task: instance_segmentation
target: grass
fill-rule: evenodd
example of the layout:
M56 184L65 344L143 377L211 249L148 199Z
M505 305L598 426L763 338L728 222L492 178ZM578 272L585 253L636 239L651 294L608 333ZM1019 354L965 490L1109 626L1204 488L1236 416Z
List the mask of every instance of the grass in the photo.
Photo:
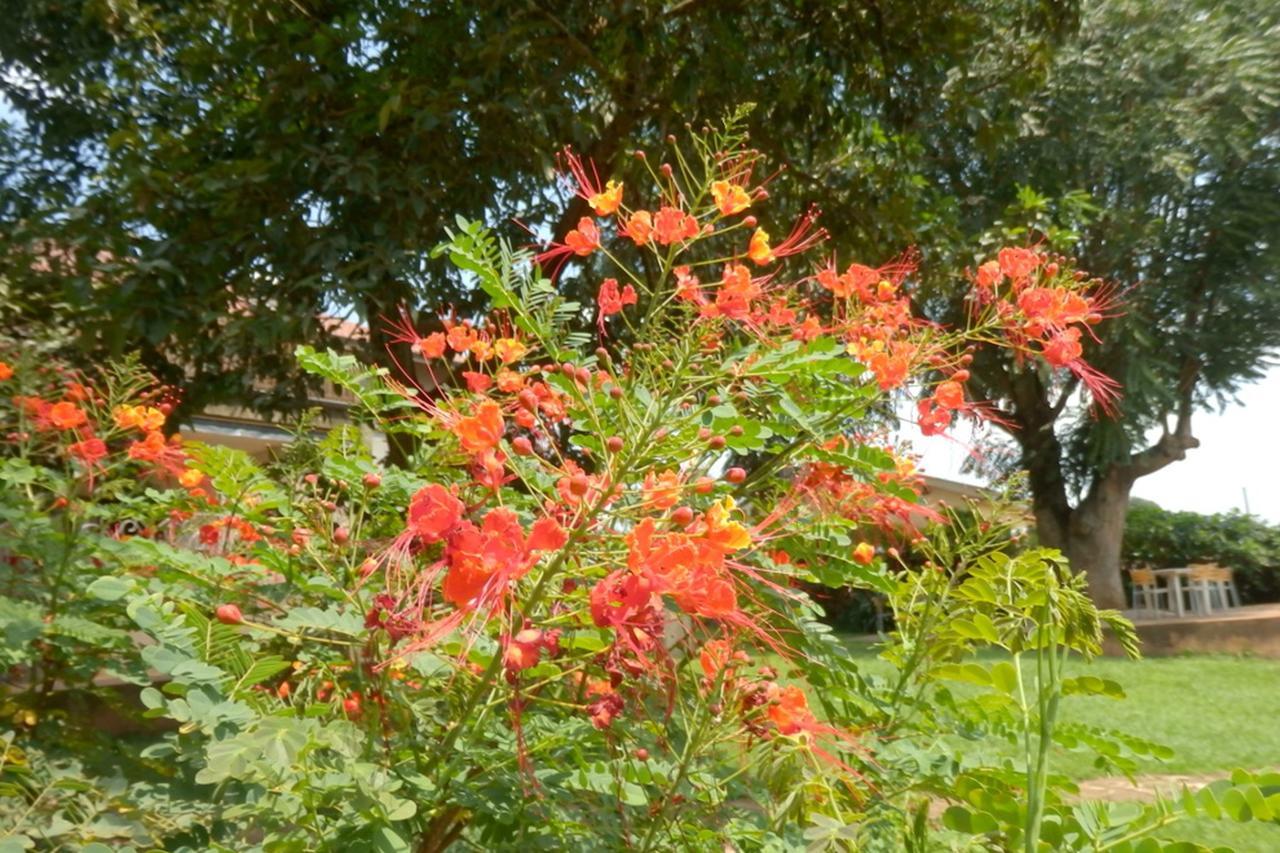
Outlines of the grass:
M1280 726L1275 725L1280 697L1280 661L1226 655L1196 655L1133 661L1109 658L1072 662L1069 675L1086 673L1120 682L1126 693L1125 700L1076 696L1064 697L1061 714L1062 721L1087 724L1136 735L1172 748L1175 756L1166 762L1154 758L1139 760L1138 774L1224 775L1237 768L1264 769L1280 767ZM1229 821L1185 820L1160 833L1161 837L1230 846L1243 853L1280 850L1280 826L1233 823ZM1060 752L1053 757L1053 769L1080 781L1101 776L1086 754ZM889 673L889 668L866 644L851 643L850 648L865 671ZM1010 747L1002 741L988 745L992 752L1008 754Z

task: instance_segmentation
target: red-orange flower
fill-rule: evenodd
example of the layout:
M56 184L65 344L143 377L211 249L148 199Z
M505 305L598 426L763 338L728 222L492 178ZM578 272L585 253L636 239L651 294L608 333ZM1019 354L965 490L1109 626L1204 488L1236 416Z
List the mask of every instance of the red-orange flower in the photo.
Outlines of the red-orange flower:
M939 406L948 409L958 409L964 406L964 394L963 387L960 382L953 380L948 380L938 385L934 392L934 397Z
M601 318L622 312L624 306L637 304L637 294L632 284L627 284L620 292L617 280L613 278L608 278L602 283L598 294L597 301Z
M825 229L821 228L811 231L816 221L818 215L816 210L810 210L798 220L792 230L777 247L771 245L769 234L762 228L757 228L750 239L747 253L749 258L758 265L765 265L778 259L803 252L825 239L827 235Z
M702 291L698 277L692 274L689 267L683 265L674 268L673 272L676 279L676 290L675 295L677 299L694 303L700 305L706 304L707 300Z
M415 345L419 352L426 358L438 358L444 355L446 348L447 342L445 334L441 332L433 332L425 337L417 340Z
M556 519L549 516L543 516L536 520L531 527L526 547L531 551L552 551L561 549L568 541L568 533Z
M505 508L496 508L487 513L479 528L467 521L460 522L449 536L447 551L448 568L442 588L444 599L462 609L469 609L495 602L510 581L519 578L527 571L530 561L522 528L515 513Z
M1080 340L1081 334L1079 328L1068 328L1051 336L1043 345L1043 353L1046 361L1055 366L1062 367L1068 366L1082 358L1083 350Z
M612 215L621 205L623 185L610 179L604 187L600 187L600 178L593 163L589 159L585 162L567 146L562 153L564 162L576 184L576 194L588 202L598 216Z
M654 219L654 236L659 244L666 245L691 239L699 234L699 227L695 218L691 215L677 208L666 206L662 206Z
M1043 258L1035 251L1026 248L1009 247L1000 250L998 254L998 263L1001 271L1017 284L1024 281L1043 262Z
M749 268L742 264L732 264L725 269L720 286L716 293L714 314L741 321L747 319L751 313L753 301L761 295L762 289L752 277Z
M493 383L493 379L487 374L474 371L463 371L462 375L469 391L476 393L483 393L489 389Z
M5 362L0 361L0 381L5 381L11 378L15 374L11 366Z
M142 440L133 442L128 449L128 455L131 459L154 462L159 460L167 449L167 445L162 432L152 431L147 433Z
M88 465L93 465L106 456L108 451L105 442L98 438L91 438L70 444L67 451L73 456L82 460Z
M931 398L921 399L917 404L919 416L918 423L923 434L927 436L942 434L949 427L952 421L952 414L950 410L939 405L935 399Z
M469 323L465 322L460 324L447 324L446 340L450 348L459 353L466 352L474 346L478 339L478 333Z
M465 507L454 494L443 486L438 484L430 484L418 490L410 500L407 519L407 530L427 543L439 541L449 534L461 521Z
M495 401L485 400L476 407L474 415L460 418L453 424L452 431L457 436L464 451L471 454L479 454L497 447L502 437L505 426L500 406Z

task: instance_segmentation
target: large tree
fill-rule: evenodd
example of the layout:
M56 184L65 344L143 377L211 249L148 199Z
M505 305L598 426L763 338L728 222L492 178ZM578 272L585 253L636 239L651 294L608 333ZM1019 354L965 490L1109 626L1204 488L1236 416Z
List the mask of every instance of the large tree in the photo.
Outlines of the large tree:
M1119 554L1130 491L1136 480L1174 463L1198 445L1192 426L1194 412L1227 401L1240 386L1260 377L1280 343L1280 51L1280 7L1266 0L1184 2L1175 10L1160 0L1107 0L1086 4L1080 35L1057 54L1043 90L1026 102L1002 105L1019 113L1024 131L1017 140L985 148L969 137L938 148L941 181L953 197L971 201L956 225L976 233L1003 218L1005 226L1032 224L1026 240L1047 240L1123 292L1124 315L1105 324L1091 359L1124 385L1115 417L1085 406L1074 381L1065 383L1009 359L979 354L973 379L988 397L1000 402L1014 451L1008 461L1028 471L1038 534L1044 543L1063 548L1077 569L1088 572L1092 595L1103 606L1124 606Z
M1074 26L1074 5L1031 0L946 0L939 2L627 2L557 4L524 0L333 0L98 3L61 0L0 1L0 87L21 118L16 149L0 169L0 227L15 236L0 255L16 293L7 310L66 315L79 331L79 352L94 358L136 351L164 378L183 385L189 409L224 400L273 407L304 398L290 354L296 343L342 344L319 319L324 313L350 314L373 328L367 356L383 358L382 320L402 307L472 309L478 296L427 256L456 214L498 222L514 240L528 239L506 219L515 213L547 235L565 231L583 211L579 202L543 192L555 149L566 142L614 170L633 168L626 153L695 121L713 120L743 101L759 102L750 120L754 143L794 169L783 187L792 206L808 197L844 199L824 212L831 228L862 256L886 255L908 244L932 197L922 176L925 135L948 122L971 120L971 106L997 92L1012 98L1033 87L1055 41Z

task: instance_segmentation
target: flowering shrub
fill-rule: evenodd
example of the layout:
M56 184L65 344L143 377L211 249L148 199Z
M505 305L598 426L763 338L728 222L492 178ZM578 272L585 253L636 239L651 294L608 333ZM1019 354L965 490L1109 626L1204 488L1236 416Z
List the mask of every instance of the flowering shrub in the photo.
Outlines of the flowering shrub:
M1081 339L1107 308L1084 277L1031 249L1008 249L973 273L970 325L948 331L922 320L910 302L911 259L876 268L820 254L826 236L809 211L779 241L755 155L729 131L698 138L654 169L645 190L598 177L593 166L565 153L568 176L594 213L535 258L463 220L441 249L487 293L495 310L487 319L445 317L444 330L422 335L405 319L396 332L419 359L392 377L327 352L299 351L302 366L352 391L375 426L417 447L406 470L378 466L350 427L315 440L308 429L269 467L225 448L185 448L163 436L164 411L128 370L106 377L99 392L80 382L14 390L5 484L7 610L27 648L8 647L20 730L10 764L27 801L23 837L126 841L175 849L726 849L1002 847L1097 849L1100 837L1134 838L1172 819L1164 806L1079 816L1060 796L1069 784L1048 772L1051 748L1095 749L1114 768L1160 748L1138 739L1055 727L1057 699L1064 691L1119 695L1116 684L1063 675L1068 653L1098 654L1104 622L1131 644L1124 620L1095 609L1056 553L1003 554L1008 532L988 519L968 528L919 505L920 476L885 436L891 395L920 388L919 427L928 434L988 410L965 393L970 347L993 346L1077 375L1104 406L1116 389L1082 360ZM73 790L66 780L84 769L48 747L54 734L92 730L69 714L39 716L70 685L92 690L105 671L138 686L146 717L171 722L112 778ZM897 674L889 681L862 674L824 624L801 584L869 587L887 596L899 630L884 653ZM1020 771L980 763L938 735L993 730L1026 735ZM600 282L594 307L565 301L551 278L572 257ZM1023 680L1023 656L1034 657L1039 678ZM960 680L974 697L959 699L943 686ZM1006 657L966 660L981 647ZM578 326L591 313L595 340ZM929 805L952 803L935 822Z

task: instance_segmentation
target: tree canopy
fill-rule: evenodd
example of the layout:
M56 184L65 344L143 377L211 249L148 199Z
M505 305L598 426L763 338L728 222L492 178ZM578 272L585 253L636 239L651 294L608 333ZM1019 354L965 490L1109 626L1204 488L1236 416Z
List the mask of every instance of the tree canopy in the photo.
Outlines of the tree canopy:
M110 4L7 0L0 87L17 114L0 153L0 221L13 236L0 262L15 319L73 327L82 359L137 352L163 379L183 385L189 410L223 400L276 409L306 399L292 356L295 344L366 346L367 357L384 358L383 320L407 305L428 326L443 306L474 313L484 297L428 254L456 214L487 221L518 242L560 235L586 211L582 200L544 190L555 152L567 142L611 174L637 174L631 150L753 102L751 143L793 174L779 185L790 210L821 196L839 256L878 264L916 245L933 316L955 319L960 289L938 272L971 260L975 236L1014 237L1063 251L1123 293L1124 308L1090 357L1125 386L1117 417L1099 417L1075 391L1004 357L979 353L972 372L977 391L997 402L1010 430L1008 462L1028 469L1040 534L1101 578L1093 591L1118 604L1119 537L1130 485L1195 447L1190 415L1256 378L1280 340L1276 263L1280 217L1280 62L1274 49L1279 12L1264 0L1187 0L1174 11L1157 0L961 0L851 4L704 2L573 4L343 0L266 5L242 0ZM336 338L322 315L350 316L369 325L368 344Z
M1008 461L1029 470L1040 538L1071 551L1082 568L1097 569L1095 593L1119 605L1119 540L1127 497L1134 480L1182 458L1198 444L1192 432L1193 411L1229 400L1238 387L1261 376L1280 340L1280 61L1273 47L1280 30L1280 10L1268 2L1187 3L1180 15L1147 0L1109 0L1087 5L1079 35L1058 52L1043 87L1024 102L1020 138L987 156L970 149L953 156L970 171L956 171L955 196L981 198L969 216L973 230L993 222L1025 228L1026 238L1069 253L1118 291L1122 315L1109 322L1093 357L1105 373L1120 380L1124 392L1113 417L1079 406L1075 383L1054 387L1045 374L1003 357L978 357L974 377L985 396L1002 402L1015 448Z
M223 399L273 406L301 398L291 354L296 343L337 344L319 315L350 312L365 321L394 313L398 306L473 309L479 296L427 254L456 214L499 222L518 216L545 236L566 230L584 210L543 190L554 152L568 142L609 169L623 168L633 147L756 100L752 141L775 162L791 166L795 194L845 200L824 214L860 255L888 255L910 244L934 205L922 171L923 137L942 125L988 126L979 99L1027 91L1074 20L1074 5L1016 0L955 0L931 4L866 2L844 10L824 3L624 3L553 7L539 3L352 0L266 4L242 1L110 4L23 1L2 4L9 26L0 34L1 86L26 125L6 166L0 210L15 238L5 254L20 306L40 317L55 309L74 317L80 351L98 356L137 351L166 379L183 382L191 408ZM56 264L30 262L55 247ZM376 321L371 355L382 354Z

